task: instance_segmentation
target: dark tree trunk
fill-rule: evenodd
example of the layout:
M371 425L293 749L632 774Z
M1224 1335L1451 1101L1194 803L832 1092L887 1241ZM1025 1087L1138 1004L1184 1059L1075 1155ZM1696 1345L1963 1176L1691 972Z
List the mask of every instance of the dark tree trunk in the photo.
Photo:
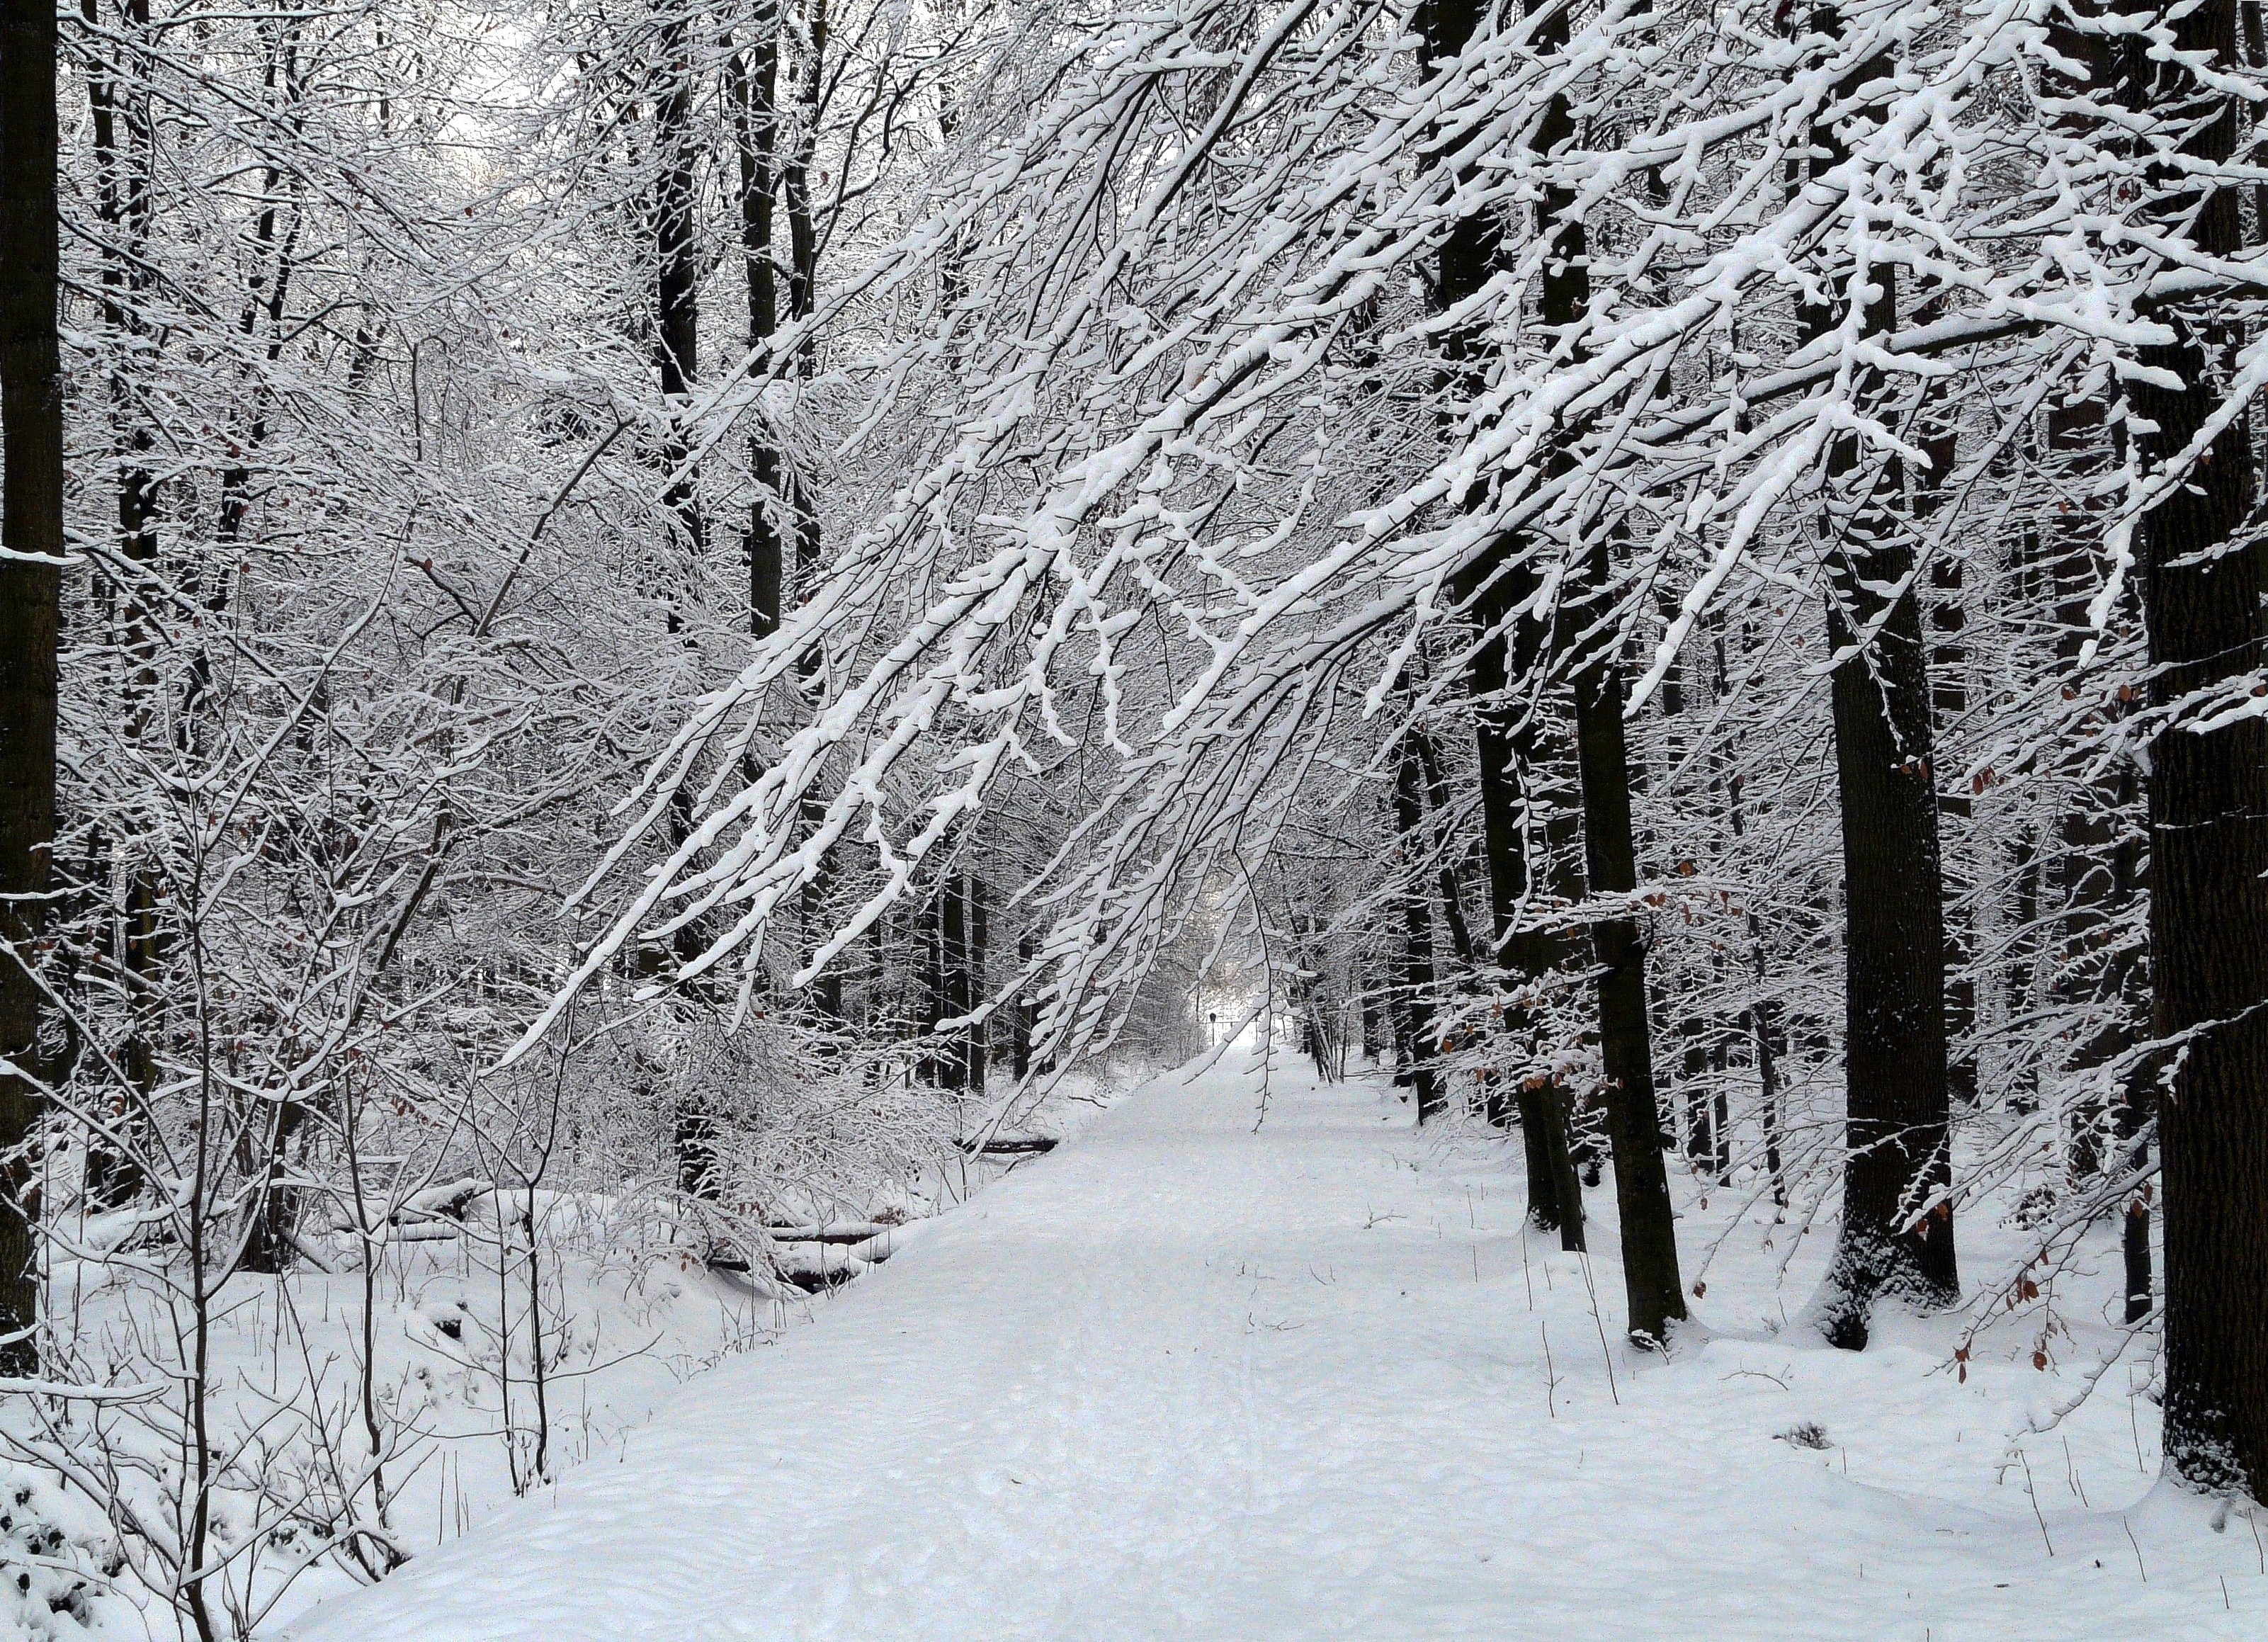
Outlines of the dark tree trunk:
M261 1274L278 1274L291 1268L300 1198L290 1182L290 1157L306 1108L301 1101L280 1101L264 1133L255 1138L248 1132L240 1162L247 1181L257 1188L248 1210L244 1236L237 1257L237 1270Z
M666 570L661 576L670 634L684 633L683 590L705 547L705 527L696 474L685 470L689 446L690 393L698 375L699 259L696 219L697 151L690 128L694 86L686 24L681 16L665 21L660 37L666 79L653 111L656 150L664 166L654 212L656 368L672 421L662 459L672 477L663 497L688 574L682 578ZM717 1123L712 1115L691 1104L681 1104L674 1122L680 1187L694 1196L712 1199L719 1189L716 1160ZM669 836L672 845L681 844L692 832L691 796L681 786L671 803ZM681 966L697 959L705 944L697 924L688 924L674 933L671 950Z
M1845 858L1846 998L1846 1157L1842 1226L1824 1298L1822 1325L1831 1343L1851 1350L1865 1346L1873 1304L1894 1297L1926 1308L1956 1301L1959 1287L1950 1204L1949 1092L1944 995L1944 946L1928 678L1919 602L1909 587L1886 617L1874 644L1847 657L1832 673L1831 691ZM1882 617L1877 588L1898 584L1912 571L1911 551L1888 527L1854 518L1830 571L1830 642L1840 652L1856 644L1856 626ZM1859 466L1856 448L1845 440L1830 458L1830 476L1851 476Z
M1683 1111L1683 1153L1688 1164L1696 1174L1707 1174L1712 1152L1705 1079L1705 1026L1698 1014L1682 1015L1675 1025L1679 1049L1679 1092Z
M1360 985L1359 1025L1362 1054L1374 1067L1377 1064L1383 1046L1382 1026L1379 1004L1379 990L1369 961L1366 957L1358 971Z
M1686 1316L1653 1073L1644 949L1632 917L1602 919L1593 925L1608 1140L1613 1157L1631 1333L1641 1341L1660 1344L1669 1324ZM1575 749L1586 877L1592 895L1631 894L1636 888L1636 853L1618 640L1609 620L1610 532L1595 534L1575 569L1575 593L1583 618L1600 625L1592 654L1579 659L1574 670ZM1572 195L1548 188L1536 207L1538 232L1552 236L1556 254L1544 267L1538 313L1547 335L1563 335L1584 317L1590 302L1587 231L1575 215ZM1572 1248L1581 1238L1582 1205L1565 1131L1565 1108L1555 1091L1547 1091L1547 1155ZM1565 98L1554 98L1537 129L1535 147L1548 153L1574 136L1573 115ZM1546 54L1564 47L1571 32L1567 13L1560 9L1544 18L1534 33L1535 49ZM1541 761L1532 751L1527 768L1531 776ZM1555 963L1564 954L1537 953Z
M703 549L705 533L696 481L689 472L681 475L688 450L689 393L698 376L698 277L696 150L690 127L694 85L685 23L674 17L664 25L661 40L666 80L655 107L656 146L666 168L661 177L654 218L656 263L656 362L662 394L669 404L672 421L666 459L674 478L663 501L677 526L680 549L695 562ZM679 631L682 623L673 585L670 600L670 630Z
M964 1012L972 1012L985 1001L989 910L986 887L982 879L971 873L964 878L967 905L968 939L961 1004ZM963 1029L963 1051L966 1086L979 1093L984 1089L988 1074L989 1047L987 1025L980 1023Z
M754 370L763 370L766 350L777 328L777 278L773 252L777 123L778 11L776 4L758 12L754 42L727 60L739 166L739 200L747 311L747 346ZM748 455L757 492L752 498L744 543L750 579L750 626L753 636L762 637L778 629L783 614L784 538L775 511L786 505L787 492L780 455L763 416L753 416Z
M1642 1342L1660 1343L1670 1324L1687 1316L1675 1234L1674 1214L1660 1137L1648 1020L1645 946L1634 917L1602 918L1592 925L1609 1138L1614 1161L1630 1333ZM1624 711L1627 696L1612 630L1600 635L1593 653L1578 666L1573 678L1587 884L1593 896L1627 895L1636 891L1636 856ZM1594 542L1587 560L1587 593L1603 600L1608 578L1608 542L1603 535Z
M55 818L57 650L60 567L63 552L62 386L57 332L58 242L56 204L55 9L51 0L0 0L0 430L4 431L4 496L0 501L0 1056L26 1070L39 1066L40 998L30 974L43 931ZM25 1376L38 1373L38 1282L26 1197L30 1177L20 1152L39 1120L40 1102L26 1080L0 1074L0 1336L21 1336L0 1344L0 1372Z
M2011 1015L2021 1017L2031 1008L2037 961L2036 939L2041 870L2038 849L2029 826L2020 826L2009 847L2014 890L2012 913L2018 936L2010 942L2010 968L2007 981L2007 1005ZM2008 1096L2012 1109L2025 1115L2036 1109L2038 1102L2038 1062L2036 1055L2027 1055L2014 1070Z
M1488 635L1471 662L1466 686L1476 709L1476 737L1496 956L1514 989L1535 983L1554 965L1556 943L1517 928L1529 892L1529 839L1528 784L1535 771L1537 731L1533 714L1515 714L1506 699L1508 682L1526 680L1543 649L1543 634L1532 620L1507 624L1506 615L1535 589L1531 573L1518 567L1525 550L1518 541L1498 541L1461 578L1456 591ZM1513 1064L1500 1071L1483 1105L1489 1121L1503 1126L1519 1113L1526 1156L1530 1219L1542 1229L1561 1229L1573 1248L1580 1240L1580 1200L1563 1204L1560 1182L1574 1175L1563 1156L1568 1140L1562 1097L1552 1081L1516 1063L1534 1047L1517 1009L1512 1009L1501 1035ZM1502 233L1493 216L1476 214L1459 219L1443 243L1437 258L1435 302L1445 310L1471 298L1503 267ZM1419 11L1426 62L1454 57L1466 46L1488 8L1474 0L1435 0ZM1485 379L1491 345L1484 337L1462 328L1444 338L1444 376L1449 387L1470 394Z
M1016 998L1012 1016L1011 1073L1020 1083L1030 1071L1032 1035L1035 1021L1035 1006L1026 997L1020 995ZM1019 939L1018 952L1020 971L1028 968L1035 949L1032 937L1026 935Z
M1432 998L1435 982L1432 954L1433 934L1428 896L1418 876L1425 853L1423 788L1420 762L1410 738L1405 735L1397 768L1395 797L1395 819L1403 868L1398 892L1403 909L1402 976L1401 992L1405 1027L1410 1084L1414 1089L1418 1123L1424 1124L1447 1109L1433 1054Z
M2268 721L2248 716L2207 733L2166 728L2151 743L2147 799L2150 840L2152 968L2159 1035L2186 1040L2158 1116L2165 1215L2165 1453L2173 1473L2191 1487L2268 1498ZM2154 707L2238 683L2262 666L2262 549L2246 527L2256 477L2247 416L2225 427L2183 484L2142 519L2138 530ZM2211 1L2171 20L2176 64L2150 64L2130 47L2120 76L2130 106L2186 133L2181 151L2205 163L2227 163L2239 135L2235 99L2181 65L2198 58L2231 73L2237 60L2235 0ZM2173 339L2137 351L2152 375L2126 381L2132 410L2143 420L2136 453L2147 473L2187 445L2217 409L2233 337L2178 306L2154 313ZM2161 232L2189 237L2207 256L2231 257L2242 249L2238 195L2223 188L2205 197L2170 163L2153 166L2150 213Z
M1515 989L1538 987L1560 957L1557 939L1520 925L1531 892L1531 850L1542 853L1528 794L1539 750L1531 712L1523 726L1506 701L1509 676L1526 676L1541 657L1540 635L1517 644L1510 634L1498 634L1484 644L1470 666L1469 690L1477 703L1476 741L1495 946L1508 983ZM1506 1007L1503 1038L1513 1063L1503 1073L1511 1085L1492 1086L1484 1109L1490 1121L1504 1125L1517 1112L1525 1152L1530 1219L1540 1229L1561 1231L1565 1248L1580 1247L1581 1203L1562 1189L1575 1177L1565 1154L1568 1143L1565 1101L1553 1077L1519 1063L1536 1049L1531 1010L1517 1005ZM1491 591L1481 594L1480 620L1493 626L1513 602Z
M781 168L782 196L789 232L788 318L792 322L808 318L814 310L819 245L811 182L829 27L828 0L808 0L800 48L796 61L797 142ZM810 598L820 571L822 533L816 502L806 475L787 472L794 528L798 600ZM799 911L806 952L814 952L831 924L835 865L829 851L801 894ZM810 1002L820 1024L838 1028L843 1018L840 976L831 970L814 978ZM799 675L807 697L816 693L825 657L816 644L799 659ZM823 803L814 793L802 801L799 822L807 829L815 828L823 814ZM809 335L798 343L797 370L807 377L816 360Z
M157 495L149 464L154 440L128 363L130 339L146 334L140 308L149 283L151 147L143 46L149 24L147 0L129 0L121 9L121 33L135 42L114 63L93 40L83 61L97 178L97 211L105 229L102 277L104 325L113 350L108 391L116 467L115 541L118 560L130 568L122 591L104 578L97 598L103 614L120 622L122 649L130 665L126 713L129 740L141 743L151 731L158 706L159 637L146 579L158 566ZM121 1138L136 1134L156 1087L155 1018L163 1003L156 865L147 843L130 849L119 917L118 968L130 1018L129 1034L115 1057L123 1085L113 1125ZM114 1205L133 1198L144 1184L133 1143L88 1131L85 1189L94 1203ZM102 901L107 873L84 880L83 900L89 905ZM82 0L81 16L92 30L100 21L93 0Z
M959 872L948 870L941 880L939 906L936 1017L932 1027L940 1038L935 1050L940 1087L958 1091L968 1087L968 1059L965 1047L966 1028L948 1029L944 1023L967 1013L968 991L967 879Z
M686 469L689 444L690 393L698 375L698 276L696 147L690 127L695 87L686 26L681 16L665 21L660 38L666 78L654 108L655 148L663 166L653 216L655 268L655 362L661 392L669 407L670 426L661 460L672 477L662 498L688 573L704 551L705 534L697 477ZM668 632L681 636L687 628L682 603L692 578L665 570L660 578ZM691 831L691 795L681 787L671 804L670 842L681 844ZM673 952L681 965L695 960L705 946L697 925L689 924L674 932Z
M933 1086L941 1082L944 1062L936 1047L939 1023L946 1017L946 986L941 935L943 885L941 881L917 907L909 921L918 1014L913 1024L924 1046L914 1070L921 1081Z
M1842 1224L1819 1308L1822 1332L1837 1347L1863 1349L1874 1303L1889 1297L1927 1308L1956 1301L1959 1287L1950 1199L1949 1108L1942 896L1927 649L1911 539L1886 512L1905 483L1902 467L1890 458L1871 472L1857 436L1845 435L1830 445L1822 520L1829 569L1828 639L1840 660L1830 681L1845 864L1846 1155ZM1898 307L1894 274L1875 268L1865 326L1874 334L1895 329ZM1839 291L1800 310L1799 328L1808 341L1840 324L1847 297ZM1830 130L1815 131L1809 161L1815 180L1844 160L1847 150ZM1824 6L1814 14L1822 32L1840 33L1837 12ZM1879 62L1854 70L1854 84L1875 76ZM1860 647L1857 635L1880 624L1873 643ZM1884 590L1901 590L1886 610Z

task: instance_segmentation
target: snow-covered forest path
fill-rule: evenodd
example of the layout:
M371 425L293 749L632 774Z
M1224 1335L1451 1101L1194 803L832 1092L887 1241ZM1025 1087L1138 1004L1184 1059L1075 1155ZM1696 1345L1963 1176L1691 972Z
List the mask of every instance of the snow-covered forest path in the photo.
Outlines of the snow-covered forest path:
M1995 1486L1992 1470L2029 1366L1981 1370L1957 1388L1918 1336L1849 1358L1790 1337L1690 1341L1669 1364L1606 1351L1621 1306L1611 1248L1594 1255L1598 1323L1580 1262L1522 1233L1509 1150L1422 1140L1374 1085L1323 1089L1279 1066L1256 1133L1257 1080L1233 1070L1157 1079L1062 1147L909 1236L894 1261L824 1305L818 1321L696 1381L652 1427L375 1588L328 1604L292 1632L306 1642L619 1642L731 1638L913 1642L919 1638L2095 1638L2260 1635L2268 1593L2243 1522L2215 1536L2195 1504L2151 1491L2123 1397L2037 1480L2040 1521L2021 1483ZM1833 1447L1812 1451L1778 1438L1805 1418L1821 1422ZM1712 1293L1741 1282L1720 1264Z

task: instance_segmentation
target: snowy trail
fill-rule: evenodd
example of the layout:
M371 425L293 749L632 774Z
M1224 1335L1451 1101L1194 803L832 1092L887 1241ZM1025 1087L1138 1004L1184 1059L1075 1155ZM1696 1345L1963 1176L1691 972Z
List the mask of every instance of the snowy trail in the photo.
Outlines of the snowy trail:
M2095 1638L2259 1635L2268 1622L2268 1586L2242 1521L2215 1536L2193 1503L2149 1492L2124 1403L2084 1430L2040 1501L1992 1479L2018 1369L1986 1370L1956 1390L1920 1342L1849 1358L1789 1340L1692 1343L1670 1364L1604 1352L1577 1261L1523 1233L1503 1149L1439 1147L1373 1086L1319 1089L1279 1070L1265 1123L1254 1133L1257 1084L1232 1071L1154 1080L1063 1147L910 1236L893 1262L837 1295L814 1323L698 1380L647 1430L377 1587L329 1602L290 1632L298 1642L588 1642L697 1638ZM1838 1447L1819 1454L1774 1439L1802 1417L1824 1422ZM1618 1287L1609 1248L1596 1267L1606 1334L1616 1338ZM1742 1281L1730 1263L1711 1269L1712 1296Z

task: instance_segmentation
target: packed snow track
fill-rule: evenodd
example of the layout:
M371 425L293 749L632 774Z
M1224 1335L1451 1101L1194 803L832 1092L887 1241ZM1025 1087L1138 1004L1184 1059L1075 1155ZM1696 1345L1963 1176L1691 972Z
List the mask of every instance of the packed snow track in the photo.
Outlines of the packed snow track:
M669 1642L1065 1638L1910 1638L1916 1642L2264 1635L2268 1602L2247 1522L2213 1533L2206 1506L2154 1487L2155 1454L2123 1389L2029 1450L2033 1482L1999 1464L2026 1402L2072 1384L2017 1360L1985 1362L1956 1384L1939 1336L1918 1322L1855 1358L1767 1328L1771 1227L1688 1209L1680 1240L1726 1233L1700 1309L1717 1334L1689 1337L1668 1363L1616 1346L1620 1296L1609 1226L1594 1224L1593 1267L1521 1228L1513 1145L1412 1134L1405 1108L1373 1083L1322 1088L1278 1062L1261 1120L1261 1079L1245 1067L1161 1077L963 1207L915 1230L888 1265L815 1306L818 1320L696 1381L645 1430L373 1588L330 1601L289 1631L295 1642Z

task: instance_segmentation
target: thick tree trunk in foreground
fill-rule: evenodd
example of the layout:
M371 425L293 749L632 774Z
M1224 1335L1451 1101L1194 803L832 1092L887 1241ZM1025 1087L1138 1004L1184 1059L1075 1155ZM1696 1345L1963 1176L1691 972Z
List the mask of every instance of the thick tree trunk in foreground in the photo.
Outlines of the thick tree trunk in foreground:
M1832 690L1845 874L1847 1158L1842 1222L1822 1322L1831 1343L1851 1350L1864 1347L1873 1303L1887 1297L1928 1307L1952 1303L1960 1295L1949 1202L1920 1211L1949 1185L1949 1093L1936 798L1932 777L1928 686L1919 603L1908 590L1889 617L1872 649L1852 656L1834 671ZM1911 568L1911 554L1901 548L1853 543L1845 596L1857 605L1863 585L1892 582ZM1855 643L1838 607L1830 612L1830 642L1841 650Z
M1929 688L1921 607L1910 586L1885 618L1874 589L1898 584L1913 570L1910 548L1863 518L1852 519L1837 560L1828 624L1830 643L1840 652L1858 644L1853 622L1882 623L1874 644L1852 652L1833 672L1831 688L1845 863L1845 902L1847 1153L1842 1222L1821 1322L1833 1344L1862 1349L1874 1301L1893 1297L1926 1308L1952 1303L1959 1294L1949 1187L1949 1084L1944 985L1944 939Z
M1825 513L1829 643L1842 659L1831 674L1831 696L1845 860L1846 1154L1842 1226L1818 1310L1823 1333L1837 1347L1863 1349L1874 1304L1886 1297L1931 1308L1959 1299L1950 1199L1949 1082L1945 991L1945 943L1928 654L1911 540L1884 512L1903 489L1903 469L1893 457L1874 470L1858 437L1846 434L1829 448ZM1870 332L1889 332L1898 320L1895 272L1876 268L1865 324ZM1808 340L1842 323L1845 297L1804 306L1798 320ZM1824 130L1814 136L1811 177L1819 179L1846 156L1842 139ZM1820 8L1815 26L1831 34L1842 26L1832 8ZM1853 70L1854 84L1875 77L1886 66L1878 61Z
M0 1057L28 1071L38 1066L39 997L29 971L44 924L55 821L57 642L63 529L62 404L57 328L55 11L51 0L6 0L0 14L0 431L4 431L4 494L0 508ZM35 1089L22 1077L0 1074L0 1373L36 1374L38 1284L26 1201L28 1175L20 1152L39 1118Z
M2150 749L2151 930L2157 1033L2184 1037L2180 1064L2158 1112L2164 1189L2165 1291L2164 1449L2171 1472L2194 1488L2268 1496L2268 720L2249 716L2203 734L2178 726L2158 733ZM2183 486L2142 519L2138 534L2154 708L2243 679L2262 666L2263 555L2244 532L2256 479L2246 417L2223 430ZM2202 329L2192 313L2160 313L2175 335L2168 344L2139 350L2139 363L2184 385L2176 390L2140 377L2125 384L2132 409L2156 431L2139 436L2138 453L2148 472L2184 447L2220 404L2214 379L2230 341ZM2194 122L2182 151L2205 162L2227 162L2238 136L2234 97L2199 85L2193 72L2135 59L2123 64L2132 105L2167 121ZM2152 173L2154 220L2213 255L2234 256L2241 248L2239 199L2225 187L2204 200L2168 166ZM2210 59L2226 72L2237 64L2235 0L2212 0L2175 23L2176 52Z

